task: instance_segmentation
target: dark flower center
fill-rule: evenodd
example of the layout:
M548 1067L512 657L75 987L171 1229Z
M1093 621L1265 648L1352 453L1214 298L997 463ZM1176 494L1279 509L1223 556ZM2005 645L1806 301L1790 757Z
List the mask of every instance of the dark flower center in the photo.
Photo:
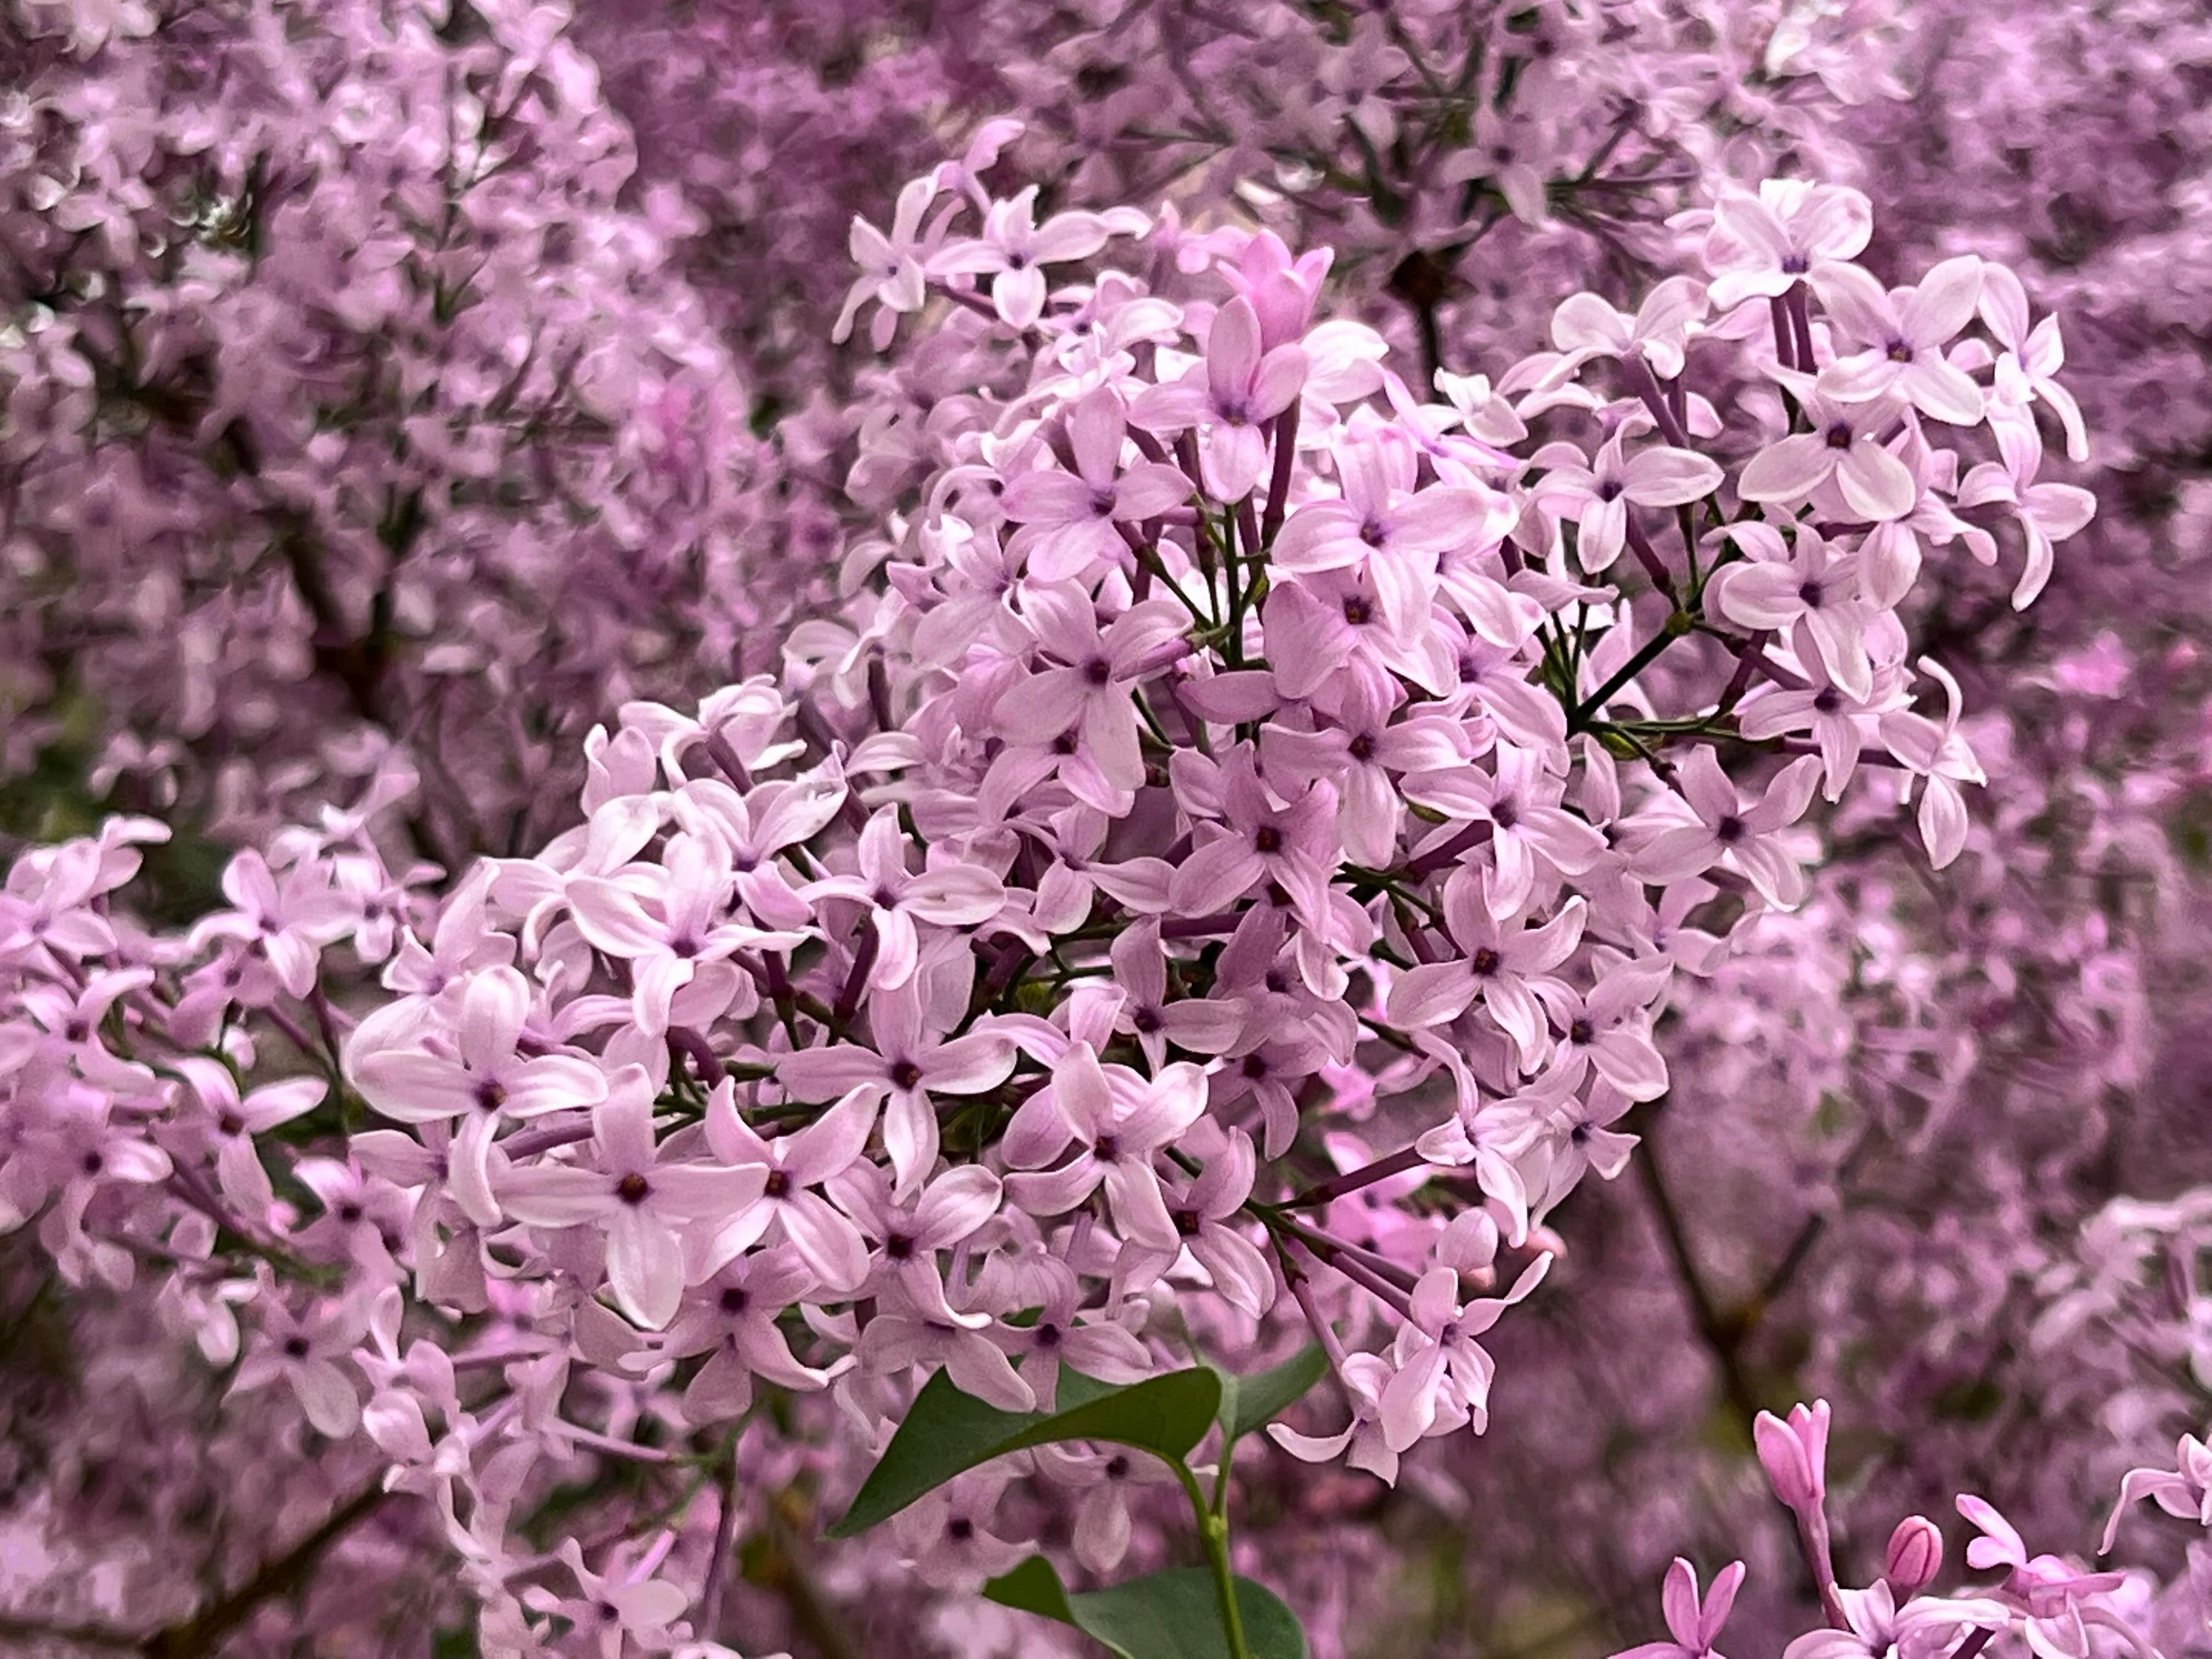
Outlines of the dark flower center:
M1477 975L1486 976L1495 974L1502 965L1502 957L1495 949L1486 946L1477 950L1470 960L1471 968Z
M633 1206L641 1204L651 1193L650 1184L642 1175L634 1172L624 1176L616 1187L617 1196L624 1203Z
M774 1170L768 1175L763 1188L764 1196L773 1199L780 1199L788 1195L792 1188L791 1180L787 1173L781 1170Z
M923 1076L920 1066L909 1059L901 1059L890 1066L888 1076L894 1087L902 1091L911 1090L920 1084Z
M1283 846L1280 830L1274 825L1262 825L1255 830L1253 839L1254 849L1263 855L1278 854Z

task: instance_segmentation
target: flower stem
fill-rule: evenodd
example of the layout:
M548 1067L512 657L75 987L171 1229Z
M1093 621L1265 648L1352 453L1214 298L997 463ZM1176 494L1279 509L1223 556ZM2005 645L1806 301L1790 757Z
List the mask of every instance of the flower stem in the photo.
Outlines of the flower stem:
M1215 1589L1218 1613L1231 1659L1253 1659L1244 1633L1228 1552L1229 1528L1225 1514L1216 1514L1209 1506L1194 1475L1179 1458L1170 1463L1188 1497L1198 1527Z

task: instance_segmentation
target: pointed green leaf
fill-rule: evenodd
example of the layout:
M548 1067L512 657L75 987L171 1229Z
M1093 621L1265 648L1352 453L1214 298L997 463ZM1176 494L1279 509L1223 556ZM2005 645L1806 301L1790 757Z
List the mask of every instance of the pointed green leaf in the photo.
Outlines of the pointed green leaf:
M1063 1409L1053 1413L1009 1413L960 1392L942 1370L930 1378L847 1511L830 1529L830 1537L848 1537L875 1525L963 1472L1004 1454L1057 1441L1097 1440L1132 1446L1173 1461L1182 1458L1202 1438L1213 1421L1220 1397L1218 1375L1202 1366L1170 1373L1125 1387L1109 1386L1062 1367L1060 1386Z
M1234 1440L1253 1432L1274 1419L1309 1392L1328 1371L1327 1356L1317 1344L1311 1344L1282 1363L1261 1372L1238 1376L1224 1376L1222 1402L1218 1414L1226 1436Z
M1212 1579L1204 1569L1187 1568L1160 1571L1101 1590L1068 1594L1048 1561L1037 1555L985 1585L983 1595L1001 1604L1054 1619L1083 1631L1121 1659L1229 1659ZM1306 1659L1308 1646L1296 1615L1268 1589L1249 1579L1232 1580L1249 1649L1255 1659Z

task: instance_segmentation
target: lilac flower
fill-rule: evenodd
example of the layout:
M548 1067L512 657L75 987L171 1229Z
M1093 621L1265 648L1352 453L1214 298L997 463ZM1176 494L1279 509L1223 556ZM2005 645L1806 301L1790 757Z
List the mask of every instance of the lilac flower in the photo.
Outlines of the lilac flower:
M917 178L900 190L890 233L886 235L857 215L852 219L848 243L849 255L862 273L853 283L832 330L831 339L841 343L849 337L861 307L872 301L879 307L872 326L872 344L880 352L890 345L900 316L920 311L926 297L927 280L923 262L931 251L922 234L922 217L938 192L935 179Z
M1820 264L1850 260L1866 246L1871 234L1871 209L1866 197L1856 190L1793 179L1766 179L1754 194L1731 191L1717 202L1704 246L1704 259L1713 277L1709 292L1713 309L1725 313L1751 297L1784 295Z
M1844 1589L1837 1592L1849 1629L1817 1631L1794 1639L1784 1650L1785 1659L1863 1659L1864 1655L1896 1656L1896 1659L1926 1659L1950 1650L1961 1636L1975 1630L2000 1630L2011 1620L2004 1606L1992 1601L1916 1597L1898 1607L1887 1582L1878 1582L1866 1589Z
M1088 599L1074 583L1024 588L1021 611L1042 659L1037 671L1012 682L998 698L992 713L1001 731L1018 742L1049 744L1066 738L1094 763L1098 775L1118 793L1090 803L1102 811L1126 810L1121 802L1143 782L1144 769L1139 750L1139 719L1132 694L1135 684L1181 652L1183 617L1172 602L1163 600L1132 606L1102 630Z
M988 1468L964 1474L926 1495L892 1520L893 1533L915 1571L928 1583L949 1588L971 1589L985 1579L1007 1571L1026 1555L1024 1547L1009 1541L988 1529L1011 1474L1003 1469Z
M1946 360L1942 350L1973 318L1983 291L1982 260L1969 254L1941 262L1918 284L1884 292L1878 283L1856 265L1826 263L1810 278L1828 313L1863 349L1838 358L1819 374L1820 392L1847 403L1895 395L1931 418L1963 427L1982 419L1983 396L1968 374Z
M1819 1401L1809 1408L1802 1405L1793 1407L1786 1420L1763 1411L1754 1423L1754 1437L1759 1460L1780 1502L1800 1513L1817 1510L1826 1498L1826 1448L1831 1413L1826 1401Z
M931 276L993 275L992 300L999 318L1017 330L1034 325L1043 312L1048 289L1042 266L1085 258L1099 251L1113 235L1142 228L1142 216L1103 215L1078 211L1058 214L1039 227L1034 221L1037 188L1032 185L1009 199L991 204L981 238L951 240L927 258Z
M1655 283L1632 318L1613 308L1594 294L1579 293L1561 302L1553 313L1550 327L1553 343L1566 357L1555 373L1566 374L1592 358L1641 358L1661 380L1671 380L1682 374L1687 328L1705 317L1708 302L1704 287L1689 277L1674 276Z
M1878 726L1883 741L1906 769L1906 788L1917 781L1921 793L1917 822L1932 866L1940 870L1954 861L1964 846L1969 822L1959 785L1985 783L1985 775L1966 741L1957 731L1962 710L1962 693L1954 678L1933 659L1923 659L1919 666L1943 687L1947 701L1946 716L1940 723L1902 709L1882 715Z
M1190 481L1176 467L1143 460L1124 469L1125 412L1121 398L1109 387L1100 387L1075 405L1066 419L1067 442L1075 465L1073 473L1048 470L1024 471L1009 481L1002 501L1006 517L1033 530L1028 543L1027 574L1037 583L1054 583L1088 574L1101 564L1121 561L1127 550L1116 526L1138 524L1184 503L1190 495Z
M854 899L865 907L877 939L877 951L869 983L876 990L902 987L912 976L921 957L917 923L949 927L972 926L988 921L1005 902L1004 885L987 871L965 863L948 863L912 875L906 866L907 840L891 808L875 812L858 840L855 874L828 878L810 884L803 896L811 902L826 896Z
M1686 1559L1676 1557L1667 1572L1662 1595L1662 1609L1673 1641L1643 1644L1613 1656L1613 1659L1719 1659L1715 1645L1727 1621L1746 1572L1742 1561L1732 1562L1715 1577L1710 1591L1700 1598L1695 1570Z
M1253 1192L1258 1163L1249 1135L1232 1128L1198 1175L1179 1182L1171 1177L1165 1185L1166 1206L1182 1248L1209 1276L1214 1288L1231 1304L1255 1319L1264 1316L1275 1299L1275 1279L1267 1259L1235 1221ZM1142 1287L1172 1268L1180 1253L1133 1238L1123 1249L1115 1273L1126 1287Z
M1437 485L1416 491L1415 453L1389 429L1341 441L1335 449L1341 499L1309 501L1289 515L1270 554L1273 564L1298 574L1340 568L1361 562L1425 561L1433 570L1436 556L1455 547L1480 541L1494 546L1506 526L1495 523L1505 499L1486 488Z
M706 1222L724 1225L740 1219L762 1196L770 1172L760 1164L720 1165L671 1158L653 1137L651 1085L642 1069L631 1066L611 1079L606 1097L594 1108L591 1162L586 1166L544 1163L499 1171L491 1181L501 1209L526 1224L558 1228L587 1222L605 1230L608 1285L623 1313L645 1329L659 1330L675 1316L686 1283L684 1237Z
M1473 767L1407 778L1407 798L1459 823L1487 823L1496 878L1486 889L1486 900L1497 915L1513 915L1526 905L1543 870L1571 875L1588 871L1606 851L1603 838L1587 823L1563 807L1564 783L1547 769L1541 751L1500 744L1490 775Z
M1147 918L1118 934L1109 950L1109 960L1126 999L1115 1018L1115 1029L1133 1034L1155 1073L1163 1066L1170 1043L1191 1054L1218 1054L1234 1048L1245 1026L1248 1009L1235 998L1168 998L1167 963L1157 918Z
M1545 1035L1541 1009L1529 990L1529 977L1547 975L1567 959L1580 942L1586 913L1580 900L1571 900L1541 925L1528 925L1524 917L1499 921L1485 890L1496 881L1495 873L1462 866L1446 884L1444 898L1446 927L1462 953L1441 963L1418 965L1395 980L1388 1000L1391 1020L1402 1029L1416 1030L1452 1021L1480 994L1487 1012L1513 1041L1525 1066L1532 1066L1542 1058Z
M931 1095L973 1096L996 1088L1013 1070L1012 1043L991 1031L979 1030L948 1041L930 1018L913 983L879 994L870 1004L874 1048L844 1043L811 1048L787 1056L778 1064L778 1077L795 1099L823 1102L860 1094L872 1103L888 1101L883 1121L884 1143L896 1174L895 1195L902 1200L915 1193L937 1161L939 1143L937 1109Z
M1717 489L1724 476L1717 463L1690 450L1656 445L1628 456L1625 448L1626 432L1615 431L1586 466L1581 452L1570 445L1547 446L1534 459L1548 469L1535 488L1533 499L1548 511L1573 514L1578 530L1577 558L1583 573L1593 575L1610 568L1626 545L1631 507L1669 507L1694 502Z
M704 1280L666 1329L664 1352L673 1357L708 1356L683 1392L684 1414L694 1425L727 1421L742 1416L754 1401L753 1379L757 1376L779 1388L810 1392L827 1386L830 1374L799 1364L777 1318L817 1287L817 1281L794 1249L783 1247L757 1250L733 1261Z
M1312 1437L1296 1431L1279 1421L1267 1425L1268 1437L1294 1457L1309 1463L1332 1462L1342 1457L1349 1467L1372 1474L1387 1483L1395 1484L1400 1469L1400 1453L1392 1449L1382 1421L1381 1400L1394 1375L1389 1362L1377 1355L1362 1352L1346 1355L1337 1370L1338 1378L1352 1404L1352 1417L1346 1429L1334 1436Z
M1038 1170L1074 1143L1077 1155L1046 1173L1018 1173L1007 1177L1006 1192L1013 1202L1037 1215L1063 1214L1103 1186L1115 1222L1131 1238L1156 1248L1179 1249L1181 1237L1169 1212L1153 1158L1159 1148L1176 1139L1206 1109L1204 1073L1188 1063L1171 1064L1149 1082L1121 1066L1102 1067L1086 1045L1078 1045L1054 1070L1051 1090L1026 1102L1006 1132L1006 1158L1018 1170Z
M1857 556L1837 552L1811 527L1798 526L1786 550L1777 533L1762 526L1746 526L1735 539L1754 553L1753 559L1716 571L1709 590L1714 605L1726 618L1750 629L1801 634L1811 649L1800 648L1801 656L1815 657L1835 684L1848 696L1863 702L1872 696L1873 670L1865 636L1869 617L1860 592Z
M1778 841L1781 835L1804 816L1823 767L1817 757L1803 756L1777 774L1757 801L1748 801L1719 769L1709 750L1699 749L1683 763L1680 773L1683 801L1697 822L1677 827L1655 827L1673 819L1656 819L1633 858L1637 869L1649 880L1667 884L1699 874L1724 860L1741 872L1769 902L1787 910L1803 902L1808 888L1801 864Z
M313 1109L323 1100L328 1087L319 1078L295 1078L266 1085L241 1096L232 1072L220 1062L184 1055L175 1062L206 1116L216 1145L217 1181L225 1199L242 1215L258 1223L269 1214L276 1198L253 1139Z
M721 961L741 949L787 950L799 942L799 935L764 930L727 920L734 878L721 843L702 836L680 835L672 837L662 862L650 875L607 878L579 876L567 884L567 902L578 930L592 946L630 964L635 1023L643 1034L655 1038L667 1030L672 1001L705 963Z
M857 1288L867 1273L867 1252L861 1235L851 1219L816 1189L842 1174L860 1158L878 1117L878 1091L856 1089L804 1127L772 1141L763 1139L738 1112L733 1084L726 1079L711 1092L704 1126L708 1145L723 1164L765 1168L760 1202L719 1227L691 1262L691 1279L704 1279L743 1253L775 1228L823 1285L844 1293Z
M2094 495L2078 486L2034 482L2039 454L2030 453L2024 465L2009 467L1986 462L1970 471L1960 484L1956 500L1961 508L2000 503L2012 508L2027 544L2027 560L2012 598L2014 609L2023 608L2041 592L2053 569L2055 544L2076 533L2088 523L2097 509Z
M231 1378L231 1393L247 1394L283 1382L317 1432L336 1440L350 1437L361 1425L361 1405L356 1382L339 1362L349 1358L367 1323L358 1310L343 1302L325 1300L310 1307L304 1317L298 1317L264 1291L261 1326L255 1340Z
M1218 774L1218 813L1225 823L1222 832L1200 844L1176 871L1170 896L1175 909L1187 915L1210 914L1238 899L1264 878L1281 885L1308 918L1318 921L1327 908L1322 896L1328 874L1340 860L1334 828L1337 803L1334 789L1324 781L1312 783L1282 805L1261 779L1249 747L1240 747L1223 763Z
M1551 1265L1549 1256L1538 1255L1504 1297L1460 1304L1456 1271L1442 1266L1424 1273L1413 1291L1406 1324L1401 1327L1392 1353L1396 1370L1380 1400L1380 1419L1389 1449L1401 1455L1435 1428L1445 1400L1458 1419L1469 1421L1478 1434L1487 1425L1486 1401L1495 1364L1474 1339L1489 1330L1505 1309L1530 1294Z
M2173 1470L2140 1467L2128 1471L2123 1479L2119 1494L2100 1543L2099 1555L2110 1554L2121 1522L2130 1505L2148 1497L2168 1515L2212 1527L2212 1451L2194 1435L2184 1435L2177 1443Z
M1237 502L1251 494L1267 466L1268 441L1264 428L1296 400L1309 369L1306 353L1297 345L1285 344L1263 351L1259 319L1250 301L1240 295L1218 309L1207 335L1205 359L1177 382L1152 386L1139 395L1129 413L1133 422L1151 431L1197 431L1200 435L1202 477L1207 494L1222 501Z
M2007 422L2024 419L2033 429L2027 406L2037 400L2049 404L2060 420L2069 459L2078 465L2088 459L2087 438L2079 403L2055 377L2064 364L2064 349L2057 315L2047 315L2029 328L2029 308L2025 290L2017 275L2001 264L1984 264L1979 313L2006 351L1998 362L1990 415L2002 442ZM2006 460L2014 459L2016 448L2007 448Z
M1853 404L1832 401L1805 385L1800 399L1812 430L1784 436L1759 451L1740 475L1736 488L1747 501L1792 502L1808 499L1832 483L1850 518L1878 521L1902 519L1912 513L1920 493L1912 472L1881 441L1902 414L1902 404L1885 394Z

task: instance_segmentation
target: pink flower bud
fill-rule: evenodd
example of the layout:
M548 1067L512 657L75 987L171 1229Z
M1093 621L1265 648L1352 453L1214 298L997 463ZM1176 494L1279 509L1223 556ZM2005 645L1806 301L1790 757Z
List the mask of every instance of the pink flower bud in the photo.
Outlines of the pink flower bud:
M1943 1551L1941 1533L1933 1522L1923 1516L1907 1516L1894 1529L1887 1544L1884 1577L1899 1603L1932 1584L1941 1568Z
M1754 1439L1759 1457L1779 1500L1800 1514L1819 1510L1825 1498L1825 1454L1831 1412L1826 1401L1820 1401L1809 1408L1801 1403L1792 1407L1786 1421L1763 1411L1754 1422Z

